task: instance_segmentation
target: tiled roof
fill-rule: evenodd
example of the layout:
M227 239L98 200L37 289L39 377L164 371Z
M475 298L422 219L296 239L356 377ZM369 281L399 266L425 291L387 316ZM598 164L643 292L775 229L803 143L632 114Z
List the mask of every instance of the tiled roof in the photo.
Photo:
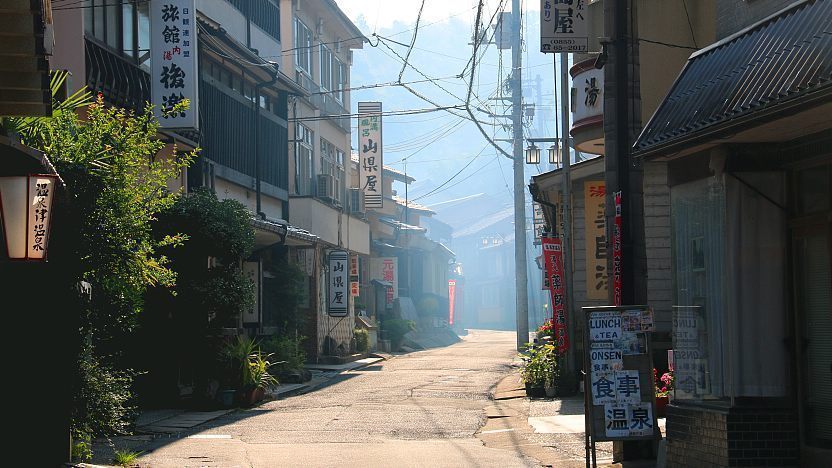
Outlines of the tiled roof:
M741 117L753 118L762 111L801 97L810 98L832 89L832 0L798 2L776 14L746 29L724 39L692 55L666 97L640 135L634 146L635 154L652 153L719 127Z
M408 207L410 209L427 213L431 214L435 214L435 212L426 206L410 201L406 202L405 198L400 197L396 195L392 195L392 200L399 205Z

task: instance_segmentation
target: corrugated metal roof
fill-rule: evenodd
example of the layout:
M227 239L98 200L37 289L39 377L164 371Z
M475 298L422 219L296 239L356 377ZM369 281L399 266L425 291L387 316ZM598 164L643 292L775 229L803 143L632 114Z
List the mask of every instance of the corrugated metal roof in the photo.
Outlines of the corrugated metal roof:
M739 117L745 117L802 96L829 88L832 78L832 0L806 1L798 2L776 14L738 33L693 54L690 58L668 94L640 135L634 146L635 154L653 152L700 132L714 129Z

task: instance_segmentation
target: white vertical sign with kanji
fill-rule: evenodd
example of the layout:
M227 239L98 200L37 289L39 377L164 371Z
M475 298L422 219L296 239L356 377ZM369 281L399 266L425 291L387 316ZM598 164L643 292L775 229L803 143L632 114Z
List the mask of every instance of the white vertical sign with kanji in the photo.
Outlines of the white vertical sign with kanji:
M541 52L546 53L587 53L588 49L587 0L541 0L540 16Z
M348 312L349 298L348 294L349 280L348 272L349 254L345 251L332 251L329 255L329 276L328 315L332 316L341 317L346 316Z
M383 159L382 136L382 102L358 102L359 134L359 144L358 148L359 160L359 187L364 194L365 208L383 208L383 186L382 181Z
M198 128L198 99L197 30L195 0L150 0L151 68L151 99L154 106L154 113L162 128ZM184 99L190 100L190 108L175 113L171 112L172 107Z

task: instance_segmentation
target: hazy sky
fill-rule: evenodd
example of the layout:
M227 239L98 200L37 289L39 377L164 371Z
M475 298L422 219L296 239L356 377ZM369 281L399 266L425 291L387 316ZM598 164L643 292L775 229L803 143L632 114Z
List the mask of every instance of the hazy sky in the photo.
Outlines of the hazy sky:
M496 197L499 204L510 204L512 197L512 168L510 159L498 154L477 129L474 123L443 111L422 114L384 117L384 163L407 173L418 180L410 188L409 198L418 197L439 186L437 191L416 201L427 205L470 194L484 192ZM471 40L478 2L471 0L426 0L415 45L402 78L403 82L421 81L410 85L415 91L441 106L463 105L468 88L468 63L472 55ZM338 4L372 42L355 52L351 75L351 87L390 83L397 80L409 45L421 0L337 0ZM554 136L552 56L538 53L538 2L527 2L534 10L526 10L524 1L523 32L526 43L523 53L524 103L537 105L535 119L525 130L526 136ZM511 113L500 98L511 96L504 85L510 72L511 52L490 45L482 52L474 79L472 107L489 135L497 139L510 137L504 127L510 120L490 117L485 111L495 114ZM384 86L352 91L352 112L356 112L357 101L383 101L384 111L433 108L432 104L401 87ZM511 0L487 0L481 21L488 25L500 8L510 12ZM524 180L546 167L527 167ZM501 147L510 153L510 144L500 143ZM404 187L397 186L401 196ZM457 77L465 71L464 79Z

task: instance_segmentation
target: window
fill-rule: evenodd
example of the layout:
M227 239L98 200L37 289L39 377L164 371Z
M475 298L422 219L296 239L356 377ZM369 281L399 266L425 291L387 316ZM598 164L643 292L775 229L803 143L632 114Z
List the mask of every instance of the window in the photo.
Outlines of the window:
M339 201L342 201L344 197L344 171L343 162L344 152L336 148L333 144L322 138L320 139L321 150L321 174L327 174L332 175L335 181L335 189L334 198Z
M305 72L308 76L312 77L312 55L313 51L312 42L312 31L304 25L299 19L295 18L294 24L295 26L295 50L296 66L298 70Z
M337 59L333 57L333 87L336 92L334 95L337 100L343 104L344 103L347 74L347 67Z
M332 53L326 46L322 45L320 47L320 77L321 75L320 85L323 90L333 90L332 69Z
M136 64L149 66L149 24L148 1L134 1L114 2L106 0L84 0L85 29L87 36L95 39L128 58L133 60Z
M298 195L312 195L312 178L314 173L313 160L314 150L313 146L314 138L314 132L302 124L297 123L295 138L297 141L296 145L295 184L295 190Z

